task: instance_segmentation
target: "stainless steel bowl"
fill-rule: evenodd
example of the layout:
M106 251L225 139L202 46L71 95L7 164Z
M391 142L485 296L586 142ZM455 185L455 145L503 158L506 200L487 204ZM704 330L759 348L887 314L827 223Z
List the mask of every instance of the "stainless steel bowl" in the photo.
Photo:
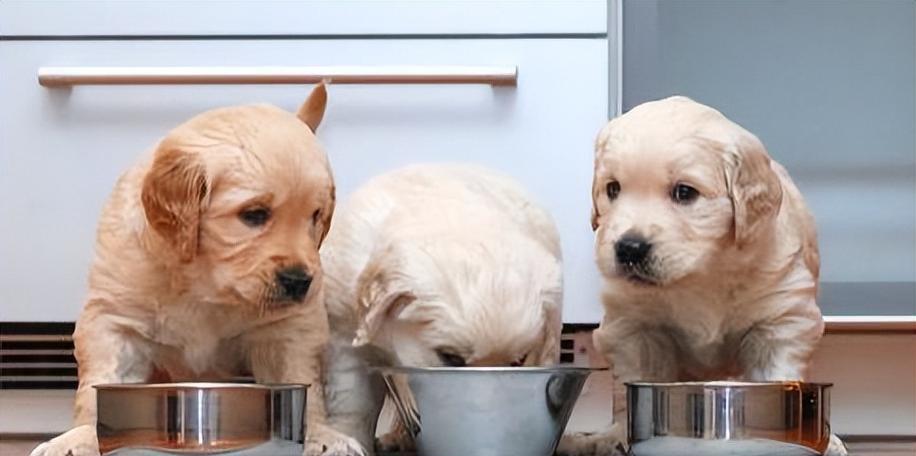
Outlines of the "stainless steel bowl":
M169 384L116 384L96 386L98 411L97 430L101 454L106 455L157 455L198 454L300 456L304 449L304 415L306 399L306 385L266 385L231 383L173 383Z
M831 435L829 420L829 388L833 385L795 382L757 383L731 382L690 383L631 383L627 385L628 392L629 442L632 456L756 455L805 456L821 454L826 450Z
M553 453L587 377L592 370L581 368L472 368L402 368L380 368L390 394L401 418L415 441L420 456L547 456Z

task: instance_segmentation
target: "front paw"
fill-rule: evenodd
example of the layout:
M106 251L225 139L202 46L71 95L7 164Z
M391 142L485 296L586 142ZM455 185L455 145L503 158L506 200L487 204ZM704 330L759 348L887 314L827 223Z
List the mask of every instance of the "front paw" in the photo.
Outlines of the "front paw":
M621 437L613 430L607 433L580 433L565 435L562 437L557 447L556 456L626 456L628 451L625 439Z
M415 451L415 445L413 439L405 432L391 431L377 438L375 444L376 452L387 453L412 452Z
M830 438L830 442L827 449L824 454L827 456L848 456L848 450L845 444L839 437L834 434L832 434Z
M314 430L310 431L306 442L304 456L368 456L368 451L356 440L325 425L318 425L313 427Z
M99 456L99 451L97 438L94 426L90 425L84 425L75 428L47 442L41 444L31 451L30 456Z

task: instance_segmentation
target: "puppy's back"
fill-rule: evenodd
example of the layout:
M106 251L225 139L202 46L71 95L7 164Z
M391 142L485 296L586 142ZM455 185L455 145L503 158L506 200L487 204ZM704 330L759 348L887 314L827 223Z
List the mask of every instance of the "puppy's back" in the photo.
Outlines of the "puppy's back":
M476 230L496 230L530 238L559 262L561 258L560 237L550 214L535 202L528 192L512 178L482 166L460 164L426 164L409 166L372 178L357 190L336 211L330 232L321 249L322 263L326 275L327 307L334 327L354 320L351 310L357 278L382 238L393 236L427 235L438 230L443 234Z
M351 201L357 205L367 199L376 202L384 200L389 211L385 216L427 219L437 216L447 217L452 226L457 228L463 225L478 225L489 222L497 224L512 223L519 230L535 240L546 250L557 258L561 257L559 236L552 218L517 181L501 173L481 166L464 164L430 164L409 166L375 178L354 194Z

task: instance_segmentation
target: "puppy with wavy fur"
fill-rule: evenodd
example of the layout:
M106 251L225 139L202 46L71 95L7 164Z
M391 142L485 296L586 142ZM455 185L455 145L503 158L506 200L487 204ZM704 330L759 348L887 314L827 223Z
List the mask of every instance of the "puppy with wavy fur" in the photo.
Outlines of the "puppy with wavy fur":
M372 453L377 420L386 392L380 378L367 369L373 365L434 366L468 366L551 365L558 362L561 326L562 278L560 241L553 220L514 181L483 168L457 165L425 165L406 168L374 178L357 191L335 217L334 225L321 251L327 285L326 299L332 330L326 390L330 422L337 429L361 441L364 455ZM380 442L384 448L409 446L397 431Z
M759 139L715 110L684 97L673 97L643 104L610 122L598 135L594 167L592 227L596 230L597 263L605 281L603 296L605 316L593 336L596 347L608 357L618 382L615 389L616 440L625 441L624 382L742 379L756 381L803 380L806 365L825 328L815 299L818 285L819 259L814 220L785 169L770 158Z
M79 365L74 429L34 449L33 456L92 456L100 454L95 432L96 397L93 385L108 383L141 383L162 372L175 381L227 379L250 371L259 383L312 383L308 410L309 436L327 442L348 440L326 427L320 382L321 358L330 331L322 301L322 277L318 249L329 228L335 204L334 182L327 158L313 133L325 112L326 94L324 86L318 85L296 115L265 104L216 109L194 117L165 136L149 157L122 175L100 217L87 299L74 333L75 355Z

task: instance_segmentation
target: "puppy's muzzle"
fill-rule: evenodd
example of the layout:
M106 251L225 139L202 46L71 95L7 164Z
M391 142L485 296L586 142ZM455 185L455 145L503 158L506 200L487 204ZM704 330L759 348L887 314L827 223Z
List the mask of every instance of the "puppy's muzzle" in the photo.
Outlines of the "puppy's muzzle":
M304 298L308 291L312 282L312 276L308 274L304 268L300 266L294 266L281 269L276 272L276 282L279 289L282 294L283 298L294 301L300 301Z
M626 234L617 241L615 245L615 253L618 264L631 269L638 267L646 261L652 246L647 240L640 236L632 234Z

